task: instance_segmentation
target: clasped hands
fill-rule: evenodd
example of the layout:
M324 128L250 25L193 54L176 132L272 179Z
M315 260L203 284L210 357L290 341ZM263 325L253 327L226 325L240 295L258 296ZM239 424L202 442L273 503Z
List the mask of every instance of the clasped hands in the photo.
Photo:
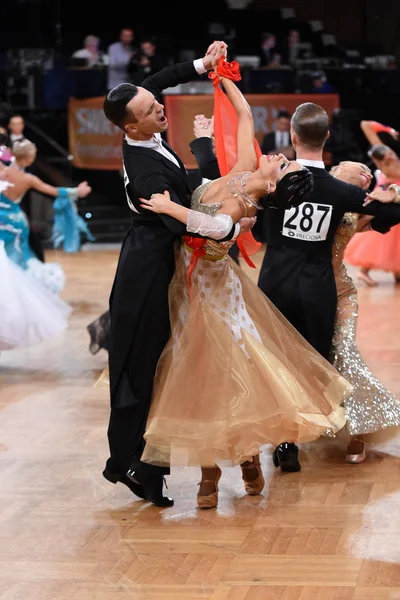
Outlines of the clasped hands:
M204 57L203 58L203 65L206 70L215 70L217 67L219 59L223 56L226 58L227 54L227 49L228 47L226 43L222 41L214 41L208 48Z

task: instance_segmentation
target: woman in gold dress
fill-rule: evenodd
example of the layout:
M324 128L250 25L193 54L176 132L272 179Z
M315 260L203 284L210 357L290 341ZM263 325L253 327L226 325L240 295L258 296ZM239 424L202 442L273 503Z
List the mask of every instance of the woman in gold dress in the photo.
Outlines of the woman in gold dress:
M170 287L171 338L159 362L154 387L154 393L145 435L146 444L142 460L158 465L173 464L200 465L203 469L197 503L200 508L214 508L218 501L218 482L221 476L219 461L241 464L246 493L253 495L261 493L264 483L259 457L262 446L268 443L278 445L283 441L302 442L314 440L331 428L336 432L345 425L345 410L339 406L353 389L327 361L312 348L236 264L227 255L232 242L223 242L186 238L176 251L176 271ZM171 215L187 224L189 232L223 237L242 216L253 216L267 188L277 191L276 197L288 206L305 200L304 183L310 176L296 163L289 163L282 157L262 157L258 170L254 148L254 124L250 108L235 84L229 80L221 80L238 116L238 160L233 170L226 176L199 186L192 195L191 210L172 204L167 194L156 194L142 204L152 211Z
M345 266L343 259L347 245L357 232L370 230L369 224L371 217L347 213L337 231L334 242L332 259L335 275L338 299L336 321L331 353L331 362L338 370L354 387L354 393L343 402L347 413L347 422L345 428L338 434L349 438L346 456L346 461L353 464L361 463L366 459L365 443L371 434L400 425L400 401L395 398L372 373L361 357L356 342L356 334L358 315L358 307L357 290ZM332 175L342 180L367 190L372 178L370 170L363 164L351 162L344 162L331 170Z

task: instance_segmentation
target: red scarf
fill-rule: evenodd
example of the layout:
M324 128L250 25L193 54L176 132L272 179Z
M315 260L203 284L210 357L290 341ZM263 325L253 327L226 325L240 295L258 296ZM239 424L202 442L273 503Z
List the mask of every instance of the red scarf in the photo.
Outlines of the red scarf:
M226 62L222 56L218 64L218 73L213 71L208 74L213 83L214 89L214 133L216 154L221 176L226 176L237 162L237 140L238 118L235 110L227 96L222 90L219 84L219 75L238 82L241 78L239 65L238 61ZM255 268L250 256L258 252L261 246L254 238L251 232L240 234L236 240L241 254L250 267ZM193 249L193 253L188 272L188 278L189 288L192 273L199 257L205 254L204 246L206 239L187 236L184 239L187 246ZM258 160L262 154L258 142L254 139L254 146Z

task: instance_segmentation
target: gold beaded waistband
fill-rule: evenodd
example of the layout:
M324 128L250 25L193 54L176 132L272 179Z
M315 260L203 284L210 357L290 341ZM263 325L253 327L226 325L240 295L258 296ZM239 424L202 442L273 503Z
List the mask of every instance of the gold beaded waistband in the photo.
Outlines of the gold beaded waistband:
M198 257L200 258L212 261L216 261L221 260L226 258L227 254L217 255L212 255L207 254ZM188 250L192 255L193 253L193 249L188 246L184 241L183 245L187 251Z

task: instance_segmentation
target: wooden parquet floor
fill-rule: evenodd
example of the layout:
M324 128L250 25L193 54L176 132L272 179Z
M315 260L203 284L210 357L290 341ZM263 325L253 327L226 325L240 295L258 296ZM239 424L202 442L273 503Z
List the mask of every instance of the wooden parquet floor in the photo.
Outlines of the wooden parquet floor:
M302 473L282 474L273 468L268 447L261 458L267 482L263 496L249 497L244 494L239 469L225 468L220 486L220 505L217 511L197 511L195 500L199 475L196 469L176 469L169 479L169 492L175 499L175 507L164 510L134 499L125 487L108 483L101 476L107 453L108 394L105 387L92 387L108 359L103 352L94 357L89 353L86 325L105 309L118 255L117 249L84 251L75 256L51 251L46 258L62 262L69 279L63 297L75 307L68 331L60 337L33 348L0 354L0 600L400 600L400 435L370 447L367 462L358 466L344 464L344 444L323 440L301 447ZM377 274L381 283L376 289L360 288L359 346L375 373L400 397L400 288L392 283L391 275Z

